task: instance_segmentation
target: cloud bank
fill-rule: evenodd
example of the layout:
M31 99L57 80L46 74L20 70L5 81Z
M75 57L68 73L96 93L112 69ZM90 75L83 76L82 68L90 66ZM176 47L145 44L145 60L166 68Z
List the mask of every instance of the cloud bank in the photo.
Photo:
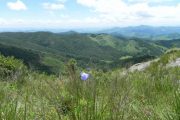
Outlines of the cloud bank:
M174 22L176 23L180 23L180 4L173 6L161 5L157 5L151 6L150 3L154 3L158 2L154 0L134 0L137 2L133 4L127 4L129 3L122 1L124 0L77 0L77 3L83 6L87 7L92 11L96 13L99 17L99 20L103 20L104 22L118 24L124 23L129 24L139 24L137 23L146 24L159 24L157 23L164 24L169 24ZM164 0L167 1L171 1L169 0ZM158 1L161 2L161 1L162 0ZM131 1L133 0L128 0Z
M14 10L20 11L21 10L27 10L27 8L25 4L20 0L15 1L17 2L8 2L7 5L9 9Z
M166 3L173 3L174 0L77 0L73 3L71 3L71 0L56 0L46 2L39 2L39 8L42 13L43 8L49 12L44 13L48 16L45 19L40 17L35 20L33 19L22 19L25 17L19 18L14 18L10 19L4 18L0 16L0 26L10 26L27 27L31 26L38 27L45 27L43 26L52 27L65 27L63 28L70 27L77 27L81 28L86 27L104 27L127 26L145 25L162 26L175 26L180 25L180 1L175 4L163 4ZM30 9L28 11L34 9L27 5L27 7L21 0L17 0L14 2L7 2L7 7L12 10L18 11ZM73 10L69 7L74 6ZM83 7L83 11L79 8Z

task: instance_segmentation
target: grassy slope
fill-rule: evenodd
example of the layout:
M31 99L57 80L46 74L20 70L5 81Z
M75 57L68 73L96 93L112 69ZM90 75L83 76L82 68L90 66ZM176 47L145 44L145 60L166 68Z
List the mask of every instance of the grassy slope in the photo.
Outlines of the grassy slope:
M9 78L4 81L0 81L0 119L16 120L25 119L31 120L36 119L41 119L56 120L60 119L65 120L105 120L109 119L114 120L127 120L131 119L136 120L144 120L148 119L153 120L180 120L180 97L179 88L180 90L179 82L180 78L179 73L180 69L179 67L173 68L166 68L165 64L176 58L180 57L180 50L169 52L161 57L159 61L152 64L148 69L143 72L137 72L125 74L122 69L106 73L99 71L90 70L91 78L86 81L81 81L79 77L79 70L72 69L73 64L69 63L67 67L67 75L58 78L53 76L48 76L27 71L18 77L13 81ZM12 62L7 62L0 66L0 68L8 68L16 63L23 65L20 61L8 58L0 57L1 63L4 61L10 61ZM18 66L13 67L17 70L20 68ZM4 72L0 72L1 75Z

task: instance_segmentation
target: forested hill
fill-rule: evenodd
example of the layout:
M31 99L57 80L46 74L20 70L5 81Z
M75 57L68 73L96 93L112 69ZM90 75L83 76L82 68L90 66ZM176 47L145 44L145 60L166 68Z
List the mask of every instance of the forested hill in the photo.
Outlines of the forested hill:
M107 34L82 34L75 32L69 32L60 33L42 32L8 32L0 33L0 51L2 55L9 56L13 56L24 61L25 64L34 69L40 70L49 73L58 73L64 69L64 65L69 59L73 58L77 60L79 66L83 67L87 67L92 66L97 68L101 68L105 69L114 68L119 66L123 66L125 61L128 61L128 64L132 64L138 62L161 55L166 49L173 47L179 46L180 44L179 40L171 41L170 44L163 42L158 41L154 42L135 38L134 39L119 37L115 37L111 35Z

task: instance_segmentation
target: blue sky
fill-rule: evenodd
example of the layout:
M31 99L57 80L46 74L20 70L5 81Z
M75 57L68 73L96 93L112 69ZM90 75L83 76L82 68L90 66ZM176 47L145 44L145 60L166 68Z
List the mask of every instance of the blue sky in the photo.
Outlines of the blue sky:
M0 0L0 28L93 28L116 27L133 26L142 25L165 26L180 26L180 0Z

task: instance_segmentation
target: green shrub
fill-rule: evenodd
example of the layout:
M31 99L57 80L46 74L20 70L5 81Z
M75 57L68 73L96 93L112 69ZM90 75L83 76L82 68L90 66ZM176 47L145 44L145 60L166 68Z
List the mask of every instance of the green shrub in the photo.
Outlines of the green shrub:
M26 70L26 68L20 60L14 59L14 57L5 57L1 55L0 56L0 79L3 80L15 80L19 78L17 77L20 77Z

